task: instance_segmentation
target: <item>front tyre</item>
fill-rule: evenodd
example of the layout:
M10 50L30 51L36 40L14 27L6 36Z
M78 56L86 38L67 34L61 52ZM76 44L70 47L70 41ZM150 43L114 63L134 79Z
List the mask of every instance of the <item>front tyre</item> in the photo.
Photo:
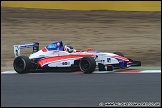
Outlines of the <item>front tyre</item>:
M16 72L20 74L29 73L29 72L31 68L31 62L29 58L30 57L23 56L19 56L17 57L16 57L13 63L13 66Z
M83 57L80 62L79 65L81 71L82 71L86 74L88 74L94 72L96 67L96 63L94 59L94 58L87 56L88 57Z

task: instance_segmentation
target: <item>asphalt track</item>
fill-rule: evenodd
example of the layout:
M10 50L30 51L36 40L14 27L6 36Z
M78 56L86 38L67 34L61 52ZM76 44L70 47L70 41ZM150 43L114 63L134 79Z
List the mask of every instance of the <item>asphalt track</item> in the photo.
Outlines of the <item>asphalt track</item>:
M4 107L34 106L37 107L79 107L77 106L84 107L99 107L99 103L104 102L102 103L111 102L161 102L161 73L149 73L145 74L137 73L122 73L110 74L112 73L106 74L92 74L70 73L35 73L33 74L1 74L1 106Z

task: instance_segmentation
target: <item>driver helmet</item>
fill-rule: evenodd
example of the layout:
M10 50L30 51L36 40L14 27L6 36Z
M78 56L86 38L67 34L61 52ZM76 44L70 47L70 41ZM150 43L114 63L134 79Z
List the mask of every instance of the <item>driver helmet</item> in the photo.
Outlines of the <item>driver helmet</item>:
M64 50L70 53L74 52L74 51L73 47L69 45L65 45L64 48Z
M60 45L59 41L57 44L58 48Z

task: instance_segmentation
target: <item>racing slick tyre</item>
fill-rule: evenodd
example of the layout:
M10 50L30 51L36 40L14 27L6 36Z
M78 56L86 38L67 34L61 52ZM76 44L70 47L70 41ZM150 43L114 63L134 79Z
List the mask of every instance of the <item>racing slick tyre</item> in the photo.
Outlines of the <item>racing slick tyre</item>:
M88 57L83 57L80 62L79 65L81 71L82 71L86 74L88 74L94 72L96 67L96 63L94 59L94 58L87 56Z
M120 52L113 52L113 53L123 57L125 56Z
M13 66L16 72L20 74L28 73L30 70L31 66L31 62L29 58L30 57L23 56L19 56L16 58L15 59L13 63Z

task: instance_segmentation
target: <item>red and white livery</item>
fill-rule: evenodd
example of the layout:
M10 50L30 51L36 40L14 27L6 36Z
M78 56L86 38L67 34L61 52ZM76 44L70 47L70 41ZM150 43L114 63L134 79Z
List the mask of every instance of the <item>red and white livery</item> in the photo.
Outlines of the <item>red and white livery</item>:
M131 59L124 57L123 53L117 52L111 52L113 53L105 52L101 52L97 50L92 50L89 48L85 51L76 50L71 46L66 45L64 46L62 41L58 41L49 44L45 47L40 50L39 49L39 43L35 42L27 44L18 45L14 45L14 51L15 59L13 63L13 66L16 72L21 74L25 73L36 72L53 72L57 71L62 72L71 72L80 70L84 72L85 73L91 73L95 71L97 66L99 71L111 71L114 69L127 68L131 66L141 66L141 62L139 61L135 61ZM20 53L20 49L22 48L33 48L33 52L29 57L27 56L21 56Z

